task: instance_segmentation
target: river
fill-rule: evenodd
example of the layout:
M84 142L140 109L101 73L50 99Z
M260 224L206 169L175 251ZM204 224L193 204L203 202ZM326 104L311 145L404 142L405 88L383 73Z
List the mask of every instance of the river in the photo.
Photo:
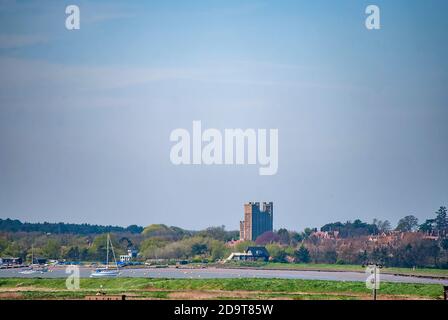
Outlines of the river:
M365 282L367 275L361 272L325 271L270 270L254 269L242 269L220 268L211 267L207 268L180 268L178 269L172 267L168 268L152 268L130 269L122 269L120 277L164 278L181 279L202 279L225 278L270 278L293 279L318 280L347 281L360 281ZM65 278L69 275L65 273L65 267L56 267L44 273L26 274L19 273L20 269L4 269L0 270L0 278L9 278L13 277L26 278ZM448 279L438 279L408 276L403 276L388 274L381 274L381 281L388 282L439 284L448 285ZM83 279L89 277L93 269L84 267L80 267L80 275Z

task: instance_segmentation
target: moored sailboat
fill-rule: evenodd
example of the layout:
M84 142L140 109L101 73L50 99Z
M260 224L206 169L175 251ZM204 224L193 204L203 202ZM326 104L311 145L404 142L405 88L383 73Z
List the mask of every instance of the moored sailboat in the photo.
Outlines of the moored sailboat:
M119 275L120 274L113 246L109 234L107 234L107 243L106 248L107 246L106 260L106 264L104 268L98 268L94 271L91 273L90 277L115 277ZM115 267L116 268L109 268L109 243L111 248L113 256Z
M24 270L18 272L21 274L25 274L25 275L29 274L42 273L48 272L48 268L44 265L44 266L34 263L34 247L32 244L32 250L31 265L27 268Z

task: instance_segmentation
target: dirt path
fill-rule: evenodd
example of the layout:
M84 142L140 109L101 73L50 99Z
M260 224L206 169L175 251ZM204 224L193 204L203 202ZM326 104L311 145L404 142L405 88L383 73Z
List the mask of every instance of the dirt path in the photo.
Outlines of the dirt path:
M279 292L251 291L237 290L233 291L215 290L165 290L153 288L147 288L142 290L138 290L122 291L125 295L132 299L152 299L154 298L144 296L144 292L168 292L167 299L180 300L184 299L189 300L225 299L246 299L265 300L274 299L278 300L307 299L324 299L337 300L343 298L350 298L364 300L372 300L371 294L362 293L344 292ZM14 287L10 288L0 288L0 299L20 299L24 297L22 292L43 292L47 293L68 292L64 289L57 289L33 287ZM388 295L379 293L378 300L430 300L430 298L410 295ZM93 292L96 290L90 290Z
M329 299L338 300L338 297L348 297L363 300L371 300L372 298L370 294L349 293L331 292L274 292L252 291L238 291L192 290L190 291L174 291L168 294L168 299L185 299L189 300L216 299L228 298L243 299L271 299L290 300L298 298L296 297L311 298L318 296L326 297ZM377 300L430 300L423 297L402 295L379 295Z

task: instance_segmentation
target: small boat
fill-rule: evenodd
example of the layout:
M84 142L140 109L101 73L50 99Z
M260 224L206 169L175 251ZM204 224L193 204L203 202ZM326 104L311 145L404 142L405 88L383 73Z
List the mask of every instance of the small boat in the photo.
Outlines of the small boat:
M48 269L44 267L38 267L30 266L30 267L24 270L18 272L21 274L25 274L26 275L31 274L35 274L37 273L42 274L49 271L48 270Z
M91 273L90 277L94 278L111 277L116 277L120 274L113 247L110 237L109 233L107 236L107 251L106 264L104 268L98 268ZM113 255L115 266L115 268L109 266L109 243L111 248Z
M42 266L40 265L36 265L38 266L32 266L33 270L34 270L39 273L43 273L48 272L48 269L46 265Z
M34 261L34 246L32 246L32 250L31 265L26 269L18 272L21 274L22 274L26 275L39 273L42 274L46 272L48 272L48 268L44 265L35 264Z
M18 272L21 274L27 275L29 274L33 274L37 273L37 271L30 268L28 269L26 269Z
M100 268L91 273L90 277L94 278L97 277L97 278L102 277L115 277L119 275L121 273L117 270L111 270L106 267L104 268Z

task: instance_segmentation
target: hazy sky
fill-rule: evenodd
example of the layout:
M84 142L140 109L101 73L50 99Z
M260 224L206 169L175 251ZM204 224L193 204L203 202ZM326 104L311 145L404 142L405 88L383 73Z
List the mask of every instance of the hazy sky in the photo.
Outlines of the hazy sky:
M448 205L448 0L246 1L92 1L26 1L0 0L0 218L15 218L27 221L76 222L120 225L162 223L193 229L225 224L228 229L237 229L243 214L243 202L257 200L274 202L274 227L300 230L307 226L318 227L333 221L388 219L394 224L403 216L413 214L422 220L431 216L440 205ZM174 166L170 161L170 132L178 127L191 130L192 120L201 120L204 128L279 128L279 170L276 176L258 176L258 166ZM366 5L374 3L381 8L381 30L369 31L364 26ZM65 30L65 6L78 4L81 11L81 30Z

